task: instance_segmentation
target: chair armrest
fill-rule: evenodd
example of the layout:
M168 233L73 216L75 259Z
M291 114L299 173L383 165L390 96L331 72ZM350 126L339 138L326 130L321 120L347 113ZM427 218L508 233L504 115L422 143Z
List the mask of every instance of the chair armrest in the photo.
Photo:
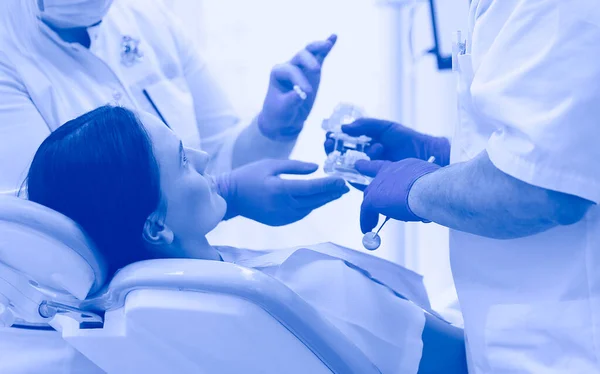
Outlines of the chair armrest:
M359 373L364 374L380 372L361 351L336 328L300 297L279 281L258 271L223 262L187 259L163 259L143 261L127 266L118 272L105 290L85 302L82 307L89 310L112 310L123 306L129 292L139 289L169 289L224 294L242 298L262 308L293 334L325 364L333 373Z

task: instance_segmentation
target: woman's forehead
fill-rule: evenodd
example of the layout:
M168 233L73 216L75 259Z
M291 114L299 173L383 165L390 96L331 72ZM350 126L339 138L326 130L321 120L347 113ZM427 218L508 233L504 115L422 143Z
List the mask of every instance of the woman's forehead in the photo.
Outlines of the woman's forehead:
M168 128L159 118L147 113L140 113L139 118L149 135L154 155L159 165L161 175L165 175L170 176L175 170L179 170L178 166L180 162L179 150L180 146L180 140L175 133ZM169 176L167 179L171 179Z
M143 112L138 115L142 123L142 124L148 133L154 146L157 151L167 150L172 150L172 148L178 150L180 140L173 131L172 131L158 118L148 113Z

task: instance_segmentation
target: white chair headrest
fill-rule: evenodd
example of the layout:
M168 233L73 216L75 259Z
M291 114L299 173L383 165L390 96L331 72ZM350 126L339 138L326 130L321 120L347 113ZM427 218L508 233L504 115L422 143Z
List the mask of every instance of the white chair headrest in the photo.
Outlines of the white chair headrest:
M103 259L94 251L93 246L77 224L60 213L30 201L15 197L0 196L0 263L26 275L30 279L45 287L64 292L82 300L102 287L106 279L106 270Z

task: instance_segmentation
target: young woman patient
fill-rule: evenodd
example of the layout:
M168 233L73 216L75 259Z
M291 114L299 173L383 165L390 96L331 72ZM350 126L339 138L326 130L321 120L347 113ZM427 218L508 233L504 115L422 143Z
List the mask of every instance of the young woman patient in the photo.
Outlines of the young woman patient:
M209 159L206 153L186 148L172 131L155 117L145 114L139 116L124 108L107 106L99 108L61 126L46 139L36 153L29 172L27 183L29 199L53 209L71 218L83 228L106 259L111 273L133 262L154 258L186 258L233 262L243 266L255 268L277 278L302 297L359 347L383 373L466 372L464 345L462 331L449 325L401 297L402 292L389 277L394 274L411 276L407 270L358 252L316 246L291 250L271 251L257 251L211 246L205 237L225 216L227 207L213 178L203 173ZM380 261L388 277L378 277L377 272L366 268Z

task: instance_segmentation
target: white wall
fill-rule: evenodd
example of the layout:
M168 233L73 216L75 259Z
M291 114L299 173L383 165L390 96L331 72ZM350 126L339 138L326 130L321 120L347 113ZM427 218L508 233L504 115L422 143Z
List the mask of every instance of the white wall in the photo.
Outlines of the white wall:
M322 164L325 157L322 148L324 134L320 127L321 120L328 116L338 102L345 101L362 105L370 116L401 120L419 130L439 135L451 135L455 117L454 78L450 72L438 73L433 57L423 57L413 66L409 65L410 57L405 49L397 49L406 41L408 25L406 15L402 18L390 7L377 5L375 0L164 0L171 4L199 45L242 118L248 122L260 109L266 90L271 67L290 58L308 42L326 37L331 33L337 33L340 39L324 66L322 85L314 108L293 154L293 158ZM362 249L358 215L362 195L357 191L353 191L340 200L322 208L298 223L283 228L271 228L247 220L237 219L221 224L210 237L211 242L255 248L276 248L327 241L331 241L356 249ZM405 236L403 224L390 222L382 231L383 245L375 254L406 265L424 274L435 307L442 307L454 296L448 262L447 231L435 225L407 225ZM468 0L440 0L439 4L444 50L450 51L451 33L465 24ZM429 11L427 5L419 5L415 13L413 33L415 52L424 51L431 46Z

